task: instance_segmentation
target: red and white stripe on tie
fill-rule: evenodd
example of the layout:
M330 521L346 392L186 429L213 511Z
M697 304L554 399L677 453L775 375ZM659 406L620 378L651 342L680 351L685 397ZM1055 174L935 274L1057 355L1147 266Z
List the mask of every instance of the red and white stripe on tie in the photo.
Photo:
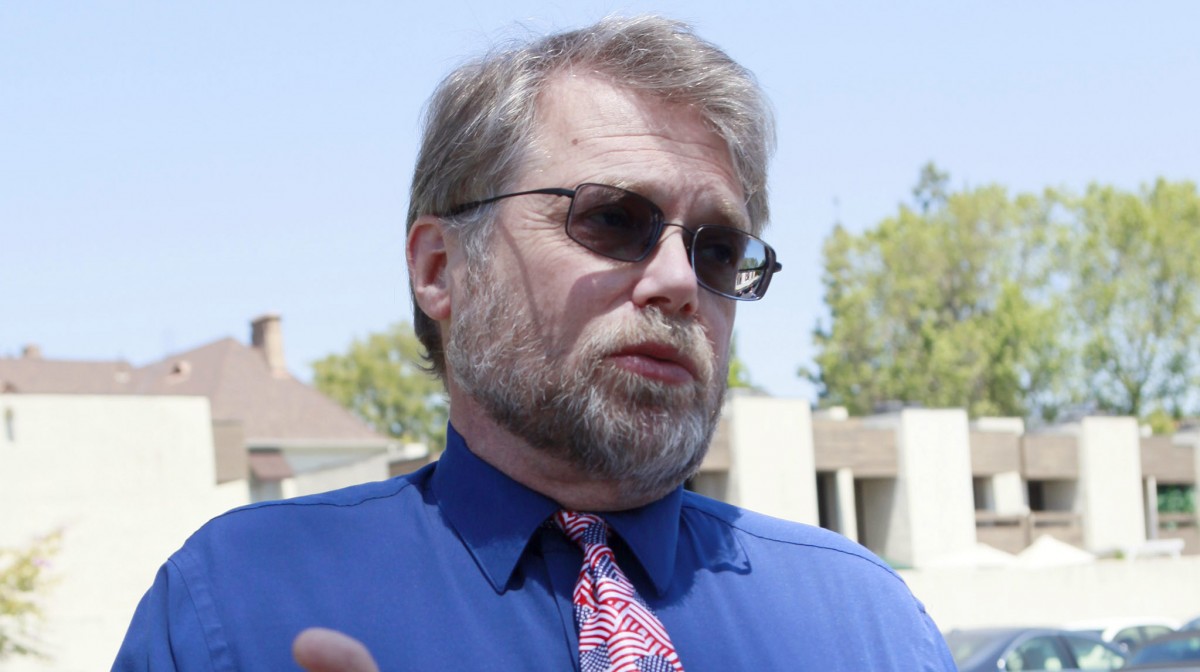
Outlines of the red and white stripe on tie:
M580 661L583 672L682 672L683 668L673 645L663 626L616 563L614 554L607 542L609 528L604 520L593 514L559 511L554 517L556 524L584 551L584 561L573 595L574 615L579 634Z

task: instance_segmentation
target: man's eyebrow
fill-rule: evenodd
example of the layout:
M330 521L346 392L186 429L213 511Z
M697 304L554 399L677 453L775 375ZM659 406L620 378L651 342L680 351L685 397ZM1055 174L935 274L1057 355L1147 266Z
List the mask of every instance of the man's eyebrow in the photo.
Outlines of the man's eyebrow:
M728 199L723 198L719 201L718 210L727 221L728 225L733 226L748 231L750 230L750 223L748 214L746 204L732 201Z
M748 231L750 231L750 223L745 204L725 198L719 198L714 209L724 221L719 223ZM621 188L642 195L661 207L657 200L646 193L649 189L649 183L621 178L608 178L600 177L590 182ZM710 222L701 221L694 223L698 226Z

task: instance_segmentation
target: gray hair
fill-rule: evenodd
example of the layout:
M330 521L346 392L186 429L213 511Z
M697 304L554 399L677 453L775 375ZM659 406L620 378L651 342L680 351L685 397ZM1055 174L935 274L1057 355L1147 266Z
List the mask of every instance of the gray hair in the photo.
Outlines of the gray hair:
M741 182L753 233L759 233L768 219L767 166L775 142L772 112L754 76L714 45L696 36L686 24L654 16L607 18L587 28L551 35L471 60L450 73L436 89L425 110L423 138L412 180L407 228L421 215L445 215L462 205L502 193L519 173L534 138L538 97L554 74L573 68L586 68L625 88L669 102L694 107L728 145L733 164ZM490 226L490 208L482 208L444 219L460 235L468 262L484 258ZM438 324L421 310L414 297L414 326L434 373L445 379L445 361Z

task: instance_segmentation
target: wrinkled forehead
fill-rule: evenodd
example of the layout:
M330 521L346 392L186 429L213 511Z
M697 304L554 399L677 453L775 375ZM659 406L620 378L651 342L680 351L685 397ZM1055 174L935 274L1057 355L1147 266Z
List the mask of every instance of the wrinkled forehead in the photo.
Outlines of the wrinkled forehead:
M744 189L727 142L713 127L695 105L627 87L609 77L570 71L552 77L540 92L526 157L509 186L517 190L551 186L572 188L586 182L611 185L635 192L658 204L670 218L672 203L700 199L704 210L726 225L751 228Z

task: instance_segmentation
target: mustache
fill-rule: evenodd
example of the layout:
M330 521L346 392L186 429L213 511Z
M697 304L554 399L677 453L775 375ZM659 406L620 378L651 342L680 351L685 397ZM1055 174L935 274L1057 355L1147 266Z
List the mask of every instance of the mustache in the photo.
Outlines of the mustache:
M650 307L638 312L635 317L596 329L588 335L582 346L582 352L589 359L594 361L627 348L647 343L654 343L664 345L678 352L698 375L699 381L706 384L711 381L714 373L714 351L703 327L694 319L669 316L658 308Z

